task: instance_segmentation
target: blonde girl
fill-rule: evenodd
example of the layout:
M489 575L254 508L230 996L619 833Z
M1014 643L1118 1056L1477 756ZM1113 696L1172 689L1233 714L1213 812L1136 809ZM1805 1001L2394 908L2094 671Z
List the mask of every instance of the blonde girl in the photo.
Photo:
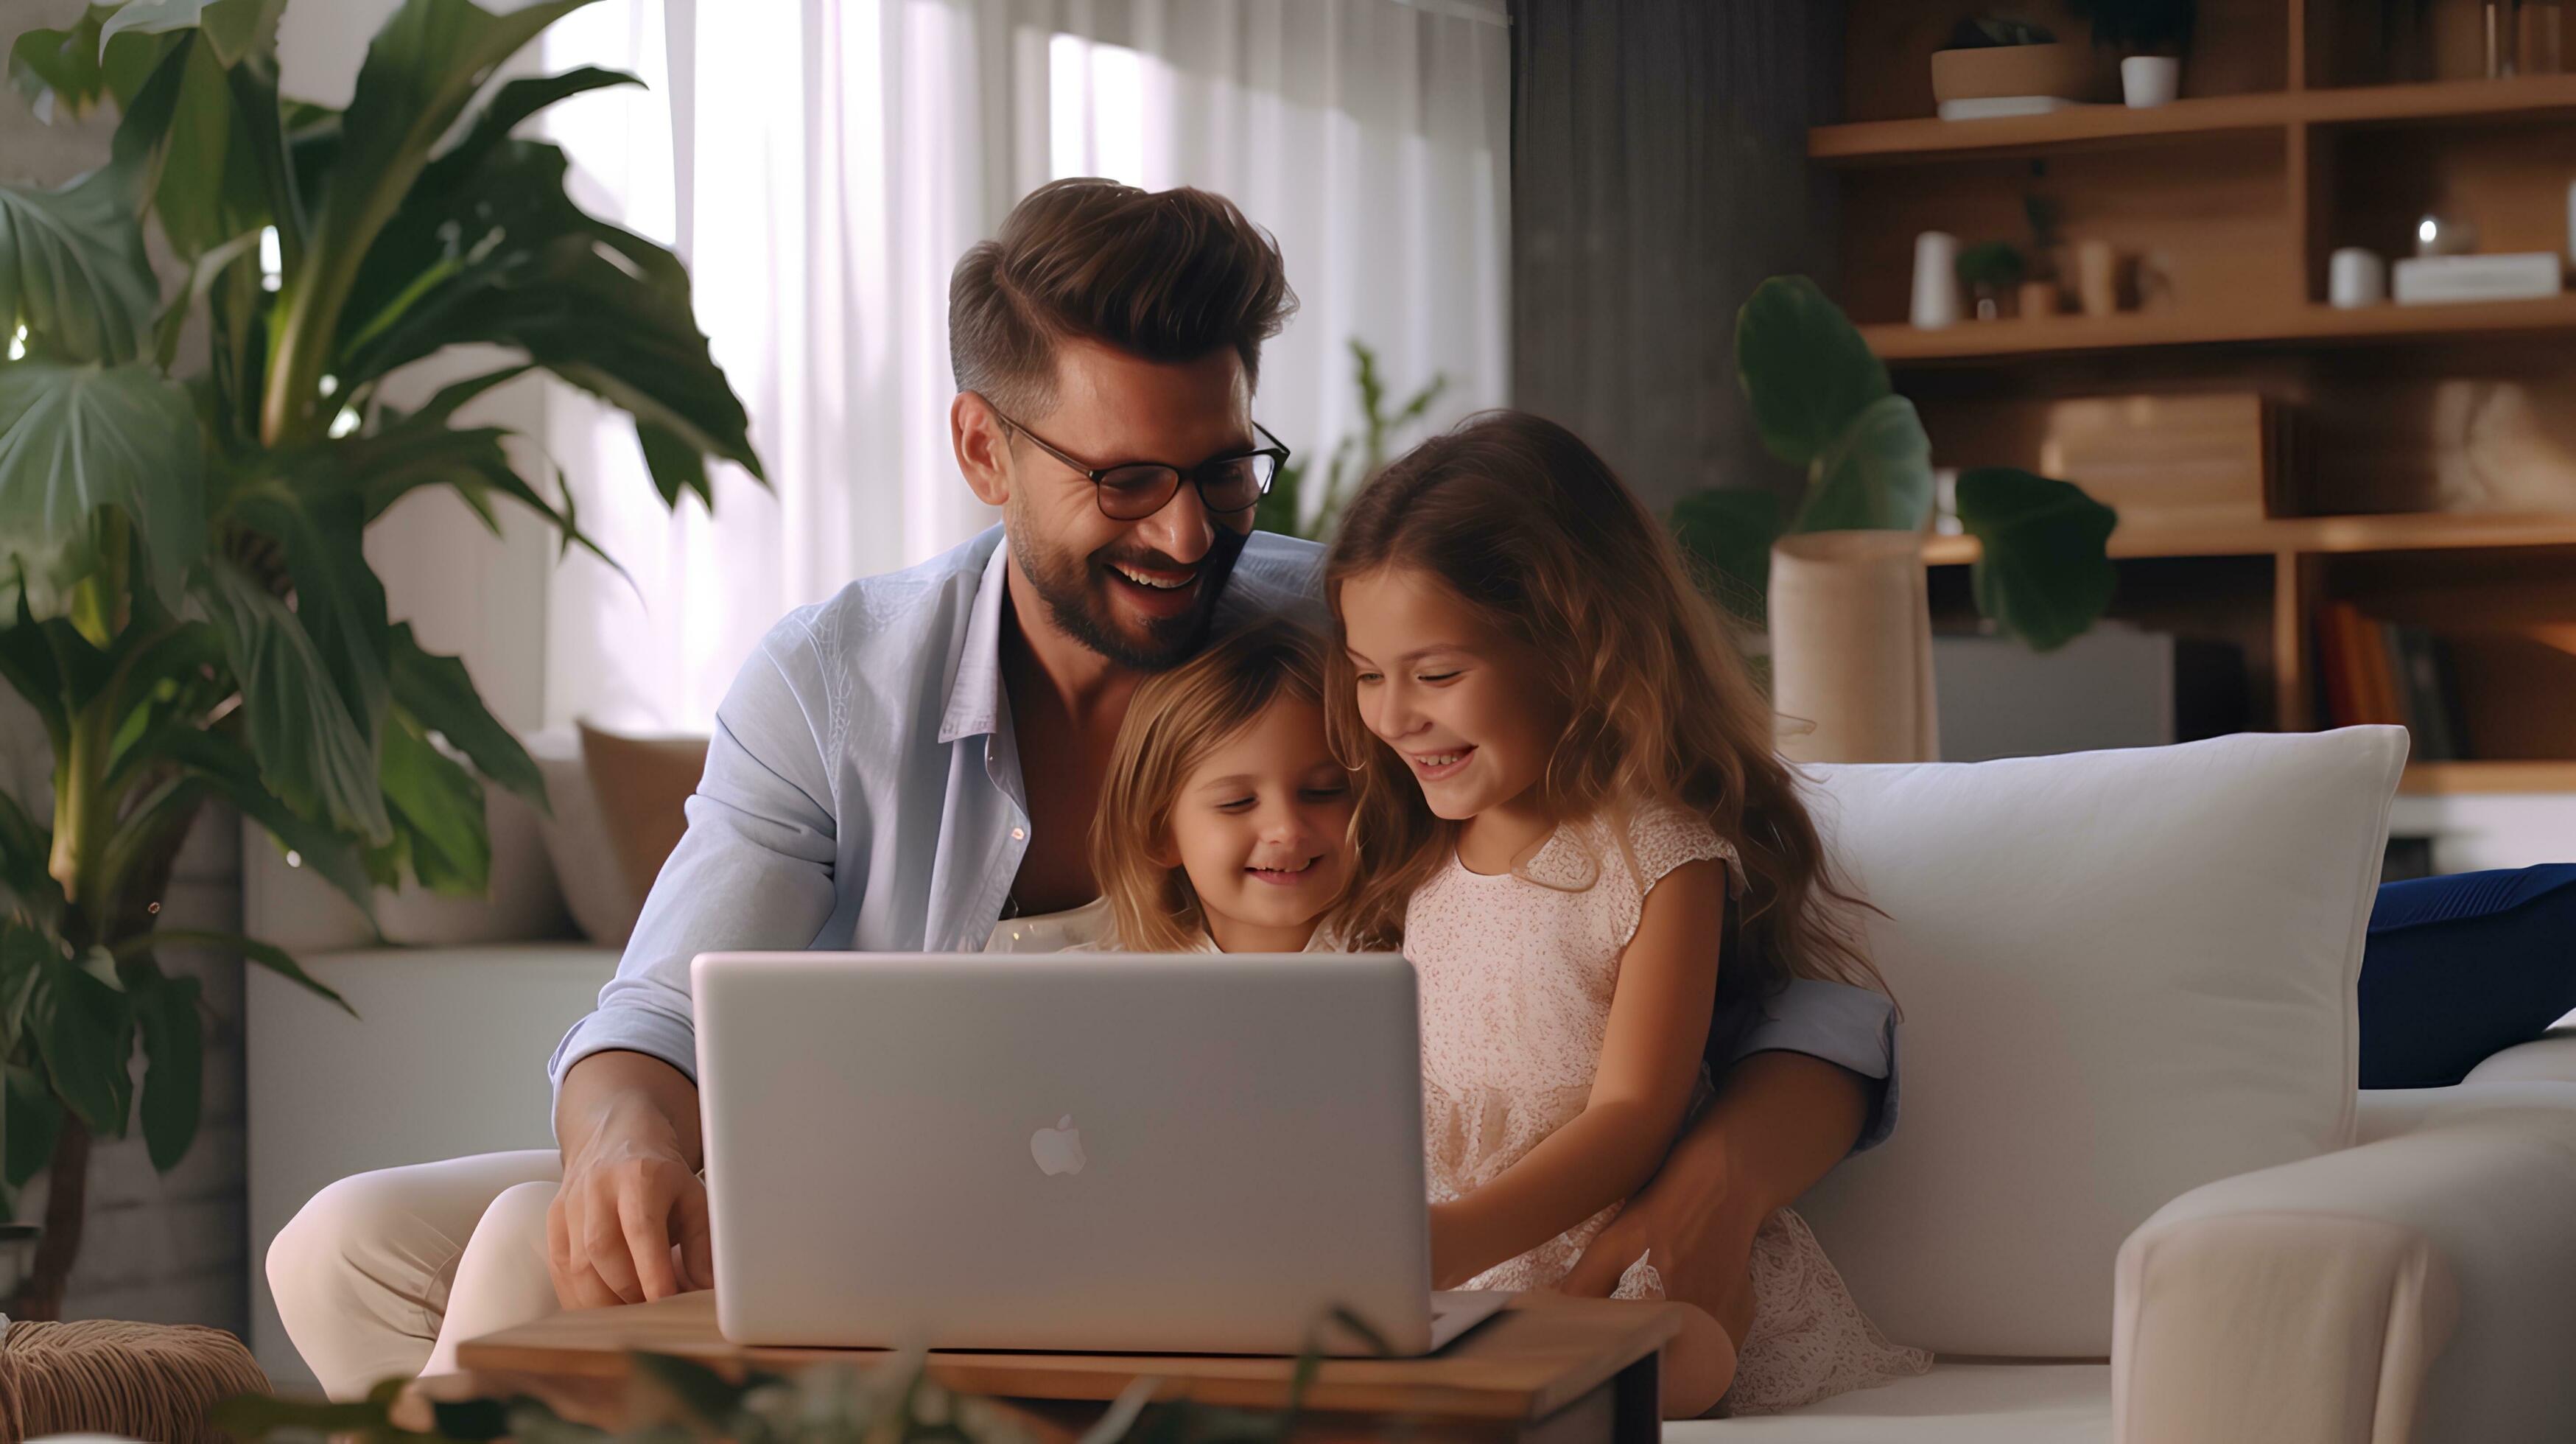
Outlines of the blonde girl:
M1359 848L1352 779L1327 742L1323 704L1325 646L1314 630L1275 618L1220 638L1187 663L1140 684L1116 740L1092 835L1092 861L1110 919L1101 947L1140 951L1290 952L1392 942L1382 931L1364 937L1333 926L1356 876Z
M1867 983L1874 975L1844 927L1817 833L1772 742L1770 711L1663 530L1580 439L1535 416L1493 412L1418 447L1370 484L1345 515L1325 573L1339 643L1327 692L1337 751L1360 772L1361 809L1384 815L1378 852L1347 908L1355 929L1399 928L1420 975L1435 1284L1520 1289L1555 1286L1628 1198L1652 1177L1707 1088L1703 1059L1713 1012L1757 1004L1797 974ZM1735 1411L1784 1407L1924 1368L1925 1356L1887 1345L1861 1314L1803 1223L1784 1211L1764 1225L1752 1251L1752 1321L1737 1340L1701 1311L1665 1356L1665 1411L1688 1417L1726 1400ZM1663 1297L1656 1259L1628 1262L1619 1295Z

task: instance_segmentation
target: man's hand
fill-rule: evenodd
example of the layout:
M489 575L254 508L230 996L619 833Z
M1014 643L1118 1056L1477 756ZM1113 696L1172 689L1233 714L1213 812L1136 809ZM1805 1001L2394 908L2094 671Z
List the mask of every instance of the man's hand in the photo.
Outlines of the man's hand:
M1643 1256L1661 1274L1669 1300L1697 1305L1726 1324L1750 1301L1747 1280L1752 1239L1762 1215L1750 1216L1729 1188L1729 1165L1721 1139L1703 1137L1697 1128L1687 1135L1658 1173L1594 1239L1558 1287L1562 1293L1606 1298L1617 1288L1625 1271ZM1730 1337L1740 1338L1740 1326L1729 1329Z
M1740 1343L1752 1312L1748 1265L1753 1238L1770 1214L1792 1203L1849 1152L1868 1116L1872 1084L1859 1075L1809 1055L1778 1051L1753 1054L1734 1065L1721 1080L1718 1094L1684 1133L1656 1175L1590 1245L1558 1288L1567 1294L1608 1297L1626 1269L1643 1254L1662 1275L1669 1298L1707 1310Z
M559 1301L568 1309L649 1301L714 1285L706 1187L696 1174L695 1088L675 1068L636 1053L600 1053L584 1059L565 1077L557 1122L564 1153L563 1181L548 1213L548 1264Z

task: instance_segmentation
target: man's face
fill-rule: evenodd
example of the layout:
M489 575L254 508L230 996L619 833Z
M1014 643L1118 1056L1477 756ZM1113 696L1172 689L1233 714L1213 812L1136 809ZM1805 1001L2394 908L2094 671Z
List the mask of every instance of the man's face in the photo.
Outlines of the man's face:
M1253 511L1211 515L1194 485L1184 483L1164 507L1141 520L1119 521L1102 514L1091 480L1020 435L1008 443L1010 483L1004 514L1013 560L1060 630L1115 663L1140 670L1161 670L1186 659L1203 640L1223 586L1252 526ZM1056 448L1096 469L1137 462L1162 462L1187 471L1204 461L1256 446L1250 420L1249 389L1239 357L1229 347L1185 364L1147 361L1097 343L1075 340L1059 346L1053 404L1044 414L1013 417Z

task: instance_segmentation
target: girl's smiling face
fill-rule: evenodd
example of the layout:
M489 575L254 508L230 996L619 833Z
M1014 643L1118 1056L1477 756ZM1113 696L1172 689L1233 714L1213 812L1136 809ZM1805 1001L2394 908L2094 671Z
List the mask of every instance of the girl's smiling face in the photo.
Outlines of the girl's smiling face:
M1215 943L1228 952L1295 952L1304 948L1318 920L1340 899L1349 871L1349 831L1353 810L1351 778L1330 753L1320 705L1283 693L1250 722L1201 757L1183 780L1172 807L1166 838L1172 856L1157 860L1185 871Z
M1535 794L1563 725L1563 708L1549 694L1539 660L1526 645L1490 626L1439 579L1419 569L1391 566L1345 580L1338 600L1359 714L1371 732L1405 762L1435 815L1454 821L1534 811Z

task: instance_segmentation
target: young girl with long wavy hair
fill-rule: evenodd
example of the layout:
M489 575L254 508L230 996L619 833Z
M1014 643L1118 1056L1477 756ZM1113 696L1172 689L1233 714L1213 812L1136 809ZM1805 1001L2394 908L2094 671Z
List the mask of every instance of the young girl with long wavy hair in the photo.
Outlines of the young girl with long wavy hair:
M1360 806L1385 819L1373 866L1358 879L1348 913L1364 932L1396 924L1420 977L1435 1285L1517 1289L1550 1288L1659 1164L1709 1087L1703 1061L1713 1011L1758 1003L1799 975L1875 984L1791 772L1773 749L1771 712L1668 536L1595 454L1562 426L1507 411L1481 416L1401 457L1353 501L1332 547L1324 584L1339 636L1326 695L1335 751L1360 774ZM1785 1210L1764 1225L1753 1250L1754 1319L1739 1341L1701 1311L1664 1355L1667 1416L1788 1407L1923 1369L1929 1357L1890 1345L1868 1324L1806 1226ZM1650 1256L1628 1265L1619 1296L1662 1298L1661 1276Z

